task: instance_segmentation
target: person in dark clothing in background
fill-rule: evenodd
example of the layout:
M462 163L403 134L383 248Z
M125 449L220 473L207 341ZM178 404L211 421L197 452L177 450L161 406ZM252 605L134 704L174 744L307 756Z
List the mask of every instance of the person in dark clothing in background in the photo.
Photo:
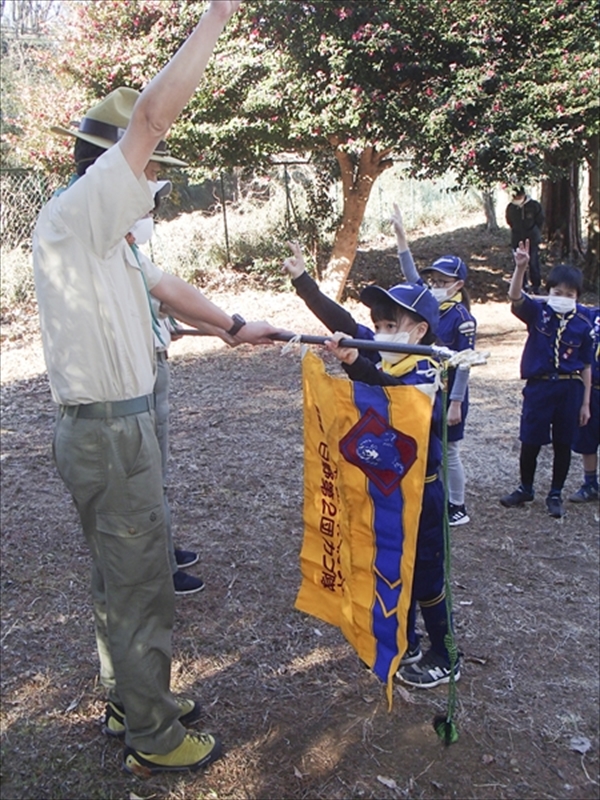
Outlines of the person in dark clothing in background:
M544 220L544 214L541 204L527 195L524 187L516 187L513 192L513 197L506 209L506 221L511 230L511 246L514 252L518 247L519 242L529 240L530 244L530 262L524 290L530 288L534 294L539 294L541 283L541 276L539 256L539 244L541 240L541 231Z

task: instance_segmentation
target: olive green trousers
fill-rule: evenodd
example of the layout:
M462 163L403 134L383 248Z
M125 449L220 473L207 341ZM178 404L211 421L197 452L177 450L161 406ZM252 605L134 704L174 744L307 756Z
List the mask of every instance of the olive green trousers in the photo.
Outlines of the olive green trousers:
M179 708L170 690L171 644L174 615L174 590L168 552L163 497L161 455L156 435L154 411L105 419L88 419L59 413L54 434L54 455L59 473L70 492L79 513L84 534L92 554L92 597L102 683L107 687L110 699L124 706L126 717L126 744L142 752L164 754L179 746L186 732L178 720Z

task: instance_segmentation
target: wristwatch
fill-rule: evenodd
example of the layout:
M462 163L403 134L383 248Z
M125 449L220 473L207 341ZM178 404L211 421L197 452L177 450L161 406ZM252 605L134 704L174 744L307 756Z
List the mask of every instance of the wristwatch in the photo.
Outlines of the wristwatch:
M235 336L239 331L246 323L246 321L241 315L237 314L233 314L232 317L234 323L231 328L226 333L231 336Z

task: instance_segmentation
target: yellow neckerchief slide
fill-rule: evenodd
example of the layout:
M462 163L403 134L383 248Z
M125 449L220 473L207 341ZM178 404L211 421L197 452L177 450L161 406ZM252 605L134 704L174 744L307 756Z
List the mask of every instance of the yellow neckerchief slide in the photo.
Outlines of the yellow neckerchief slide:
M439 308L440 312L446 311L447 310L454 305L462 302L462 295L460 289L453 297L441 303Z
M424 360L428 362L431 368L437 371L440 366L439 362L429 356L415 355L408 355L399 362L392 364L383 358L381 364L382 371L399 378L407 374L416 369L418 362Z

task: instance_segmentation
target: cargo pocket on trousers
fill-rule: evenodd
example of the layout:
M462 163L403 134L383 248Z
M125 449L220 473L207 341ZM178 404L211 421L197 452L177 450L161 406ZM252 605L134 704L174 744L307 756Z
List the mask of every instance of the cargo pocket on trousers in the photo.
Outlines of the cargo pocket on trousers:
M114 513L98 512L96 520L100 552L105 572L105 580L120 586L130 586L149 582L170 571L167 554L164 508L162 503L134 513Z

